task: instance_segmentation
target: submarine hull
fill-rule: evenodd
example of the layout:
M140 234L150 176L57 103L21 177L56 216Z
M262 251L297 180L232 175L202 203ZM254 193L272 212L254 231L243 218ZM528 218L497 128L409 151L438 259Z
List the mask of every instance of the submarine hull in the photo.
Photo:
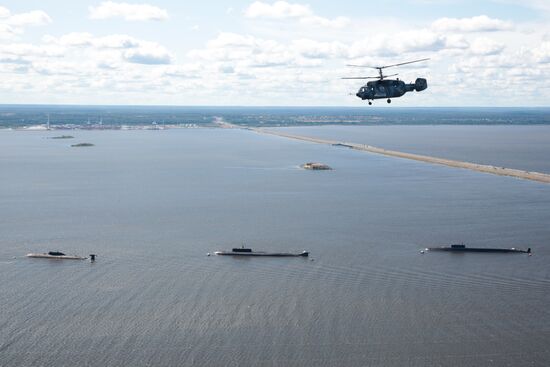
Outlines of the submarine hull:
M225 256L245 256L268 257L309 257L309 252L295 253L279 253L257 252L243 252L223 251L216 251L215 254Z
M474 252L495 253L531 253L530 249L526 250L511 248L468 248L470 247L463 248L441 247L432 247L426 249L432 251L436 251L459 252Z
M30 253L26 255L26 256L30 258L42 258L49 259L70 260L84 260L87 258L85 257L76 256L68 255L53 255L42 253Z

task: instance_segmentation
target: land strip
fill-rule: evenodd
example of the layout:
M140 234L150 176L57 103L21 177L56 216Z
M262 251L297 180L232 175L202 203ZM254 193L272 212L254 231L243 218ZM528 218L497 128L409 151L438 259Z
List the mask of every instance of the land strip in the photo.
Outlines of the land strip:
M545 183L550 183L550 174L546 174L542 173L502 167L460 161L396 151L381 148L368 145L316 138L291 134L284 132L270 130L263 128L248 128L258 133L273 135L286 138L321 144L347 147L352 149L394 157L407 159L434 164L444 165L451 167L473 170L474 171L504 176L508 176Z

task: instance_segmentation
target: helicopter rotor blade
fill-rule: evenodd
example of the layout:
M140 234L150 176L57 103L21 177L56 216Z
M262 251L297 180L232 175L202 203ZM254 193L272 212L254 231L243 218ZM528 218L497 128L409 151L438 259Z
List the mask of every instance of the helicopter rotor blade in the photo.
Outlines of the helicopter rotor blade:
M382 75L382 77L378 76L358 77L343 77L340 79L383 79L385 78L400 75L397 73L393 74L385 75Z
M377 67L362 65L346 64L346 66L350 67L367 68L376 69L380 69Z
M377 69L381 69L398 66L414 63L419 62L430 60L430 58L426 58L422 59L411 61L400 63L389 65L381 66L373 67L375 66L361 65L348 64L345 66L354 67L368 68Z
M378 76L374 77L375 76L371 76L367 77L343 77L340 79L379 79L379 77Z
M389 65L384 66L380 67L380 69L392 67L404 65L414 63L430 60L430 58L423 58L425 59L421 59L407 62L395 64Z

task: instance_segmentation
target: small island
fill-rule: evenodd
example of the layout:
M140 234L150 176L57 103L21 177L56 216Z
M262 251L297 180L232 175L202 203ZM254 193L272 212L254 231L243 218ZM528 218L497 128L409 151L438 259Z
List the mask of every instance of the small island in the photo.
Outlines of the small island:
M309 162L302 165L301 166L302 168L310 170L331 170L332 168L326 164L314 162Z
M94 144L88 143L79 143L77 144L72 144L71 147L90 147L94 146Z
M55 136L50 138L51 139L73 139L74 137L75 136L67 135L63 135L59 136Z

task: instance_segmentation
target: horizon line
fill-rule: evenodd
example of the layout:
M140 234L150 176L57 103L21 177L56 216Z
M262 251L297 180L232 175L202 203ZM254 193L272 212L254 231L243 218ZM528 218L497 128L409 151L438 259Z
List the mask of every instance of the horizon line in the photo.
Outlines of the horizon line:
M490 109L500 108L505 109L550 109L550 106L467 106L380 106L350 106L334 105L330 106L308 105L227 105L176 105L166 104L150 105L146 104L142 105L138 104L60 104L54 103L50 104L44 103L0 103L0 107L12 106L17 107L31 106L58 107L163 107L167 108L171 107L184 108L318 108L322 109L337 108L342 108L359 109L363 108L367 110L374 109L384 109L421 109L425 108L432 109L472 109L476 108L481 109L485 108Z

